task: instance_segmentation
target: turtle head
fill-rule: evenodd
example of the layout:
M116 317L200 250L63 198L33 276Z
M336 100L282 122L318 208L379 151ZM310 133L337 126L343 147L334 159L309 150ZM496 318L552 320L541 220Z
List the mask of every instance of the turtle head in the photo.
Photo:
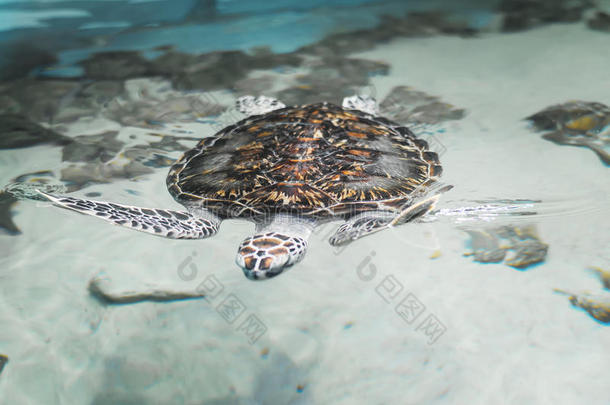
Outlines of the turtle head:
M246 238L239 247L236 258L236 262L242 269L247 278L257 280L275 277L291 266L301 260L305 253L307 246L307 242L304 238L288 235L278 232L268 232L270 233L259 234Z

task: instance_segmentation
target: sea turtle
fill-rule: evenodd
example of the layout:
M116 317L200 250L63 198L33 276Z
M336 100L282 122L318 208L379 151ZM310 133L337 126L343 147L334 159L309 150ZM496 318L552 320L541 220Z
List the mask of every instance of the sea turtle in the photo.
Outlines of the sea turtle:
M118 225L168 238L181 239L200 239L215 235L223 219L245 219L256 223L256 233L242 241L235 260L249 279L263 279L275 276L302 259L306 251L308 238L316 226L334 220L345 221L328 241L333 245L342 245L372 233L409 221L426 213L433 207L440 193L451 186L440 187L438 180L442 170L436 153L431 151L427 142L416 137L411 130L378 115L375 101L371 98L356 96L345 98L341 107L327 102L288 107L273 98L245 96L237 100L237 108L248 117L202 140L174 163L167 176L167 187L174 199L186 207L186 212L143 208L41 193L56 205L104 219Z

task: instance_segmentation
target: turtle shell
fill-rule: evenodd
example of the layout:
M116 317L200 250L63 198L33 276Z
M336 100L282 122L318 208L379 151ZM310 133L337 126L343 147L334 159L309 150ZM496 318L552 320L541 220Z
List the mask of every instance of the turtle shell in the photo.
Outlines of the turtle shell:
M186 152L171 168L167 180L168 189L175 199L186 206L201 205L224 218L249 217L276 212L286 212L312 216L316 218L339 216L346 217L359 212L376 209L397 210L436 181L442 170L436 153L431 151L425 141L417 138L409 129L384 118L372 116L357 110L348 110L329 103L281 108L268 113L249 117L220 131L214 136L203 139L196 147Z

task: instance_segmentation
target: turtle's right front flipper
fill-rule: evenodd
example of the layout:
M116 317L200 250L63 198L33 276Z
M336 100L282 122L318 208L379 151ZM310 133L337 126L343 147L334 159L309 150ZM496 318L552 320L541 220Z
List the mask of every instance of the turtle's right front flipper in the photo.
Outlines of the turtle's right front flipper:
M210 212L202 210L201 217L193 215L187 212L181 212L169 210L142 208L106 202L87 200L63 196L56 196L38 191L50 201L57 206L100 218L110 222L114 224L163 237L177 239L200 239L209 237L215 234L218 230L221 220Z

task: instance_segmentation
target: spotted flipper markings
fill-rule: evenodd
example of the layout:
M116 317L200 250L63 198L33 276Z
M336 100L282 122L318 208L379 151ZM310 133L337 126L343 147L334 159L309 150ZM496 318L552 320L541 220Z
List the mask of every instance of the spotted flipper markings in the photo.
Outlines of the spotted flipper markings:
M334 246L341 246L376 232L386 229L393 219L393 217L384 213L379 213L374 211L372 212L359 215L349 220L338 228L334 235L329 238L329 243Z
M203 218L198 218L186 212L167 210L142 208L106 202L87 200L63 196L56 196L38 191L57 206L100 218L117 225L163 237L175 239L202 239L213 235L218 231L219 221Z
M361 95L357 95L353 96L344 98L342 103L342 107L346 109L353 109L358 110L371 115L375 116L379 115L378 105L376 101L373 97Z
M427 213L433 208L440 195L435 195L424 200L411 205L407 207L402 211L398 213L392 213L380 211L371 211L355 216L347 221L338 228L334 235L330 236L329 243L334 246L342 246L368 235L415 220L421 217Z
M244 96L237 99L236 104L237 109L242 113L249 116L256 115L265 114L272 111L286 107L283 103L276 99L264 96L255 97L253 96Z

